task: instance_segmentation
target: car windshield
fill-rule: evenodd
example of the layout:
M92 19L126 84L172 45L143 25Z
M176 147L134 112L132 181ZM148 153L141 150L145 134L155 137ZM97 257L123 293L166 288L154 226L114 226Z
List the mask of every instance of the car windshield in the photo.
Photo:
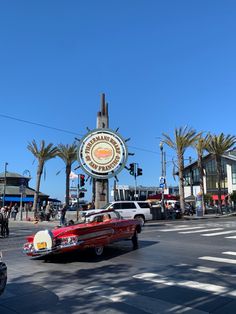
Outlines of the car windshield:
M102 209L107 209L111 204L112 203L108 203L104 206L100 208Z
M106 220L115 219L121 219L121 217L119 213L115 211L109 211L93 212L89 212L91 213L81 211L79 214L79 218L78 223L82 223L99 222L103 222L104 220L104 215L105 217L110 219L106 219Z

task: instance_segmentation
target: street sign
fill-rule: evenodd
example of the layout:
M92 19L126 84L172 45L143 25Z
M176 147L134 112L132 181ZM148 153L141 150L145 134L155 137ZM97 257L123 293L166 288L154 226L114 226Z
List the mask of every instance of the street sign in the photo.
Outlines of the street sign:
M159 186L161 187L159 188L164 188L165 184L163 183L162 182Z
M165 184L165 177L161 176L159 179L160 186L162 184Z

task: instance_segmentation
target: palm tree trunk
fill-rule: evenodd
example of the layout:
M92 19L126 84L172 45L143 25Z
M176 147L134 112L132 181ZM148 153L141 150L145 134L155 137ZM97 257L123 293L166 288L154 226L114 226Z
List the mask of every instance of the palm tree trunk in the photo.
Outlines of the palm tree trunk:
M184 212L184 207L185 209L184 202L184 179L183 175L184 171L184 161L183 154L179 154L178 156L178 160L179 176L179 189L180 201L180 205L182 213Z
M204 191L203 176L204 178L203 168L202 155L198 155L198 161L199 177L199 182L201 195L202 201L202 205L203 213L205 213L205 206L204 195Z
M66 167L66 189L65 204L67 206L69 206L69 192L70 178L71 168L71 164L67 164Z
M43 169L43 164L44 166L43 162L41 162L38 164L37 175L36 182L36 186L34 196L33 208L34 214L35 219L37 216L37 210L38 198L39 194L40 186L41 177Z
M222 174L221 163L221 159L220 157L216 157L216 161L217 173L218 189L218 205L220 213L222 214L222 207L221 194L222 196L221 185Z

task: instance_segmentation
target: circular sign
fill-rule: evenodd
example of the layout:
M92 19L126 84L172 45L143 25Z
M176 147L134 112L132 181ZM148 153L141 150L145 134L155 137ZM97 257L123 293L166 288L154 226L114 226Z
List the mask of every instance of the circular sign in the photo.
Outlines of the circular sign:
M86 173L95 178L106 179L114 176L120 172L124 167L126 163L127 159L128 153L127 147L124 140L118 133L113 131L109 129L95 129L86 134L81 140L78 149L78 160L81 166Z

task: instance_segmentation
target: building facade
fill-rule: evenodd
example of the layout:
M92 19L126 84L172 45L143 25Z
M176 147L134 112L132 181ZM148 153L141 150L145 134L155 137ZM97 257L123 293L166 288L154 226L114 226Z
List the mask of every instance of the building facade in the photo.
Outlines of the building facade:
M155 187L149 186L151 187L140 186L134 187L136 186L124 185L116 185L112 190L112 196L115 201L119 201L138 200L145 200L150 199L151 196L160 195L162 191L163 190L159 187ZM170 186L164 190L164 194L168 195L170 194L175 196L179 195L179 191L178 187L174 187Z
M221 156L221 179L222 201L227 196L236 190L236 150L232 150ZM208 154L203 157L203 169L204 177L203 175L204 194L211 194L214 201L218 199L217 195L218 191L218 180L216 168L216 163L215 158L212 154ZM196 161L185 167L184 172L185 197L188 197L192 195L196 196L200 189L200 179L198 166Z
M0 173L0 195L1 205L8 205L22 202L22 204L26 203L28 204L33 203L35 190L29 186L29 182L31 179L31 177L27 177L19 174L6 171L6 173ZM39 200L40 204L42 204L50 200L48 195L45 194L40 192L39 195Z

